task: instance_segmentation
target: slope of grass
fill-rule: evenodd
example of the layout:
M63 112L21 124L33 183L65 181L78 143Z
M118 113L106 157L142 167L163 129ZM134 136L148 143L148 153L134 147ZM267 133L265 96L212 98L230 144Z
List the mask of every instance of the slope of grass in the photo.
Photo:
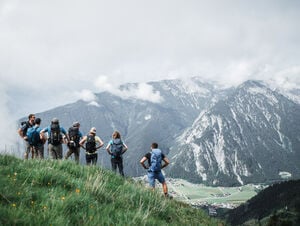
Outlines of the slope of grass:
M130 179L124 179L108 170L105 170L98 167L89 167L76 164L70 161L30 160L25 161L14 157L5 155L0 156L0 225L224 225L221 221L208 217L206 213L200 210L194 209L183 203L173 200L166 199L158 192L151 191L142 185Z

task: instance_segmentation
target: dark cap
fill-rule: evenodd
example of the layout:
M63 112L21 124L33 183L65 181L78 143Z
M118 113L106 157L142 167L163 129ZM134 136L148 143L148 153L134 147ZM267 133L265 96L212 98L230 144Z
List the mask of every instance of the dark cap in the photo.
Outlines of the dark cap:
M35 118L35 124L40 124L41 123L41 119L39 118Z
M55 124L58 124L59 122L60 121L56 118L53 118L51 122Z
M73 127L79 127L80 125L81 124L77 121L73 123Z

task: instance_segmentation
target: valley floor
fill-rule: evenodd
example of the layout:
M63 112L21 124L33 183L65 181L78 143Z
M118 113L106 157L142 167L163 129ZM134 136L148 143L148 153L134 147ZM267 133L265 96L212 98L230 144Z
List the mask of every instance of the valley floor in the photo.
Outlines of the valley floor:
M236 187L214 187L206 186L202 184L193 184L183 179L166 178L170 194L176 199L187 203L193 206L197 207L212 206L218 208L223 208L232 209L236 207L245 202L254 196L261 190L267 187L266 185L260 185L250 184L242 186ZM134 178L137 180L147 184L147 176ZM157 189L161 189L161 185L156 181Z

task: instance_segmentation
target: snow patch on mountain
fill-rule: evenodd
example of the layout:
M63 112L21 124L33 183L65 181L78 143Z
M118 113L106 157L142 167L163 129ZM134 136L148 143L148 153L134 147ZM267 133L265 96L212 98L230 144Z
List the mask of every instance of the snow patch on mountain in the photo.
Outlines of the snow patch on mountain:
M96 101L92 101L88 103L88 105L93 106L100 107L100 106Z
M269 90L268 90L264 87L252 87L248 89L249 92L255 95L256 94L264 95L265 97L269 99L269 102L274 104L278 104L278 102L277 98L272 95ZM257 105L260 106L260 102L257 102Z
M145 115L144 119L147 121L151 119L153 117L149 114L148 114L146 115Z
M206 88L202 87L197 84L191 79L184 79L186 80L182 80L182 86L183 90L180 90L183 92L189 94L197 93L198 94L206 95L210 93L210 91Z

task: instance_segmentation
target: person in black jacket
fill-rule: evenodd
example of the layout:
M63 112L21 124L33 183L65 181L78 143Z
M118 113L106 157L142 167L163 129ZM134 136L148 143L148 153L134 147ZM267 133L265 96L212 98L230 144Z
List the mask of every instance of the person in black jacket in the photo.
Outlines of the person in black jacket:
M21 123L21 127L18 129L18 133L20 137L24 140L25 151L24 156L25 159L28 159L30 151L31 149L32 153L32 158L34 158L34 153L30 146L28 142L27 135L26 135L28 128L33 127L35 123L35 114L29 114L28 119L28 121L24 122Z

